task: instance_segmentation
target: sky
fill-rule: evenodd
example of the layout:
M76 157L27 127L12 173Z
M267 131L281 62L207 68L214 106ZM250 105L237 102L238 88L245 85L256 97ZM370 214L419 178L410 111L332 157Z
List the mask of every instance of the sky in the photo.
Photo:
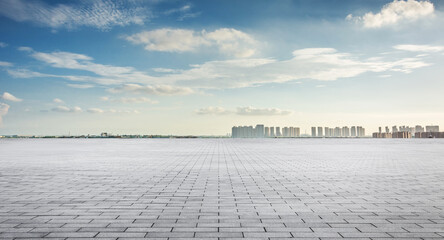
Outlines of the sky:
M324 0L241 1L231 0L201 1L135 0L49 1L21 0L0 0L0 135L67 135L111 133L124 134L223 135L231 132L231 126L264 124L268 126L295 126L308 133L311 126L364 126L368 134L377 131L377 126L408 125L444 125L444 1L394 0Z

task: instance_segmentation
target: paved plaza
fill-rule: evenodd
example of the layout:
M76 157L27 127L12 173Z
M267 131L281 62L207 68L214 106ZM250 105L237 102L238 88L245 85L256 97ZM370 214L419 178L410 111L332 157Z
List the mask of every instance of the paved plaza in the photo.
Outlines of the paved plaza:
M288 238L311 239L386 239L390 238L409 239L444 239L444 141L435 139L206 139L4 139L0 141L0 239L30 239L35 238L72 239L82 238L125 239L149 238L158 239L279 239Z

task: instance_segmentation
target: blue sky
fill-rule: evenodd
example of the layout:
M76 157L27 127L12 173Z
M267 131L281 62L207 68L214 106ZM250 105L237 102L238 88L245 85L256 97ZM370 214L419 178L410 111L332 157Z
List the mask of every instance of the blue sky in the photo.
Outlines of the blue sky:
M98 134L103 131L118 134L188 134L207 135L228 133L233 125L253 125L261 123L271 126L298 126L305 132L312 126L340 126L363 125L369 132L376 131L378 126L444 124L443 68L444 58L444 3L437 1L359 1L353 0L330 1L126 1L48 1L0 0L0 134Z

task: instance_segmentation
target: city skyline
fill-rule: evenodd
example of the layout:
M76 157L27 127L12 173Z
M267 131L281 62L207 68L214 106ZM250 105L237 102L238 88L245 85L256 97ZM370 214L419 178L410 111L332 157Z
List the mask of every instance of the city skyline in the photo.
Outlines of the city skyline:
M405 0L283 1L276 2L262 1L114 1L108 0L74 1L0 0L0 135L76 135L109 132L117 134L202 135L225 135L233 125L248 125L257 121L267 126L298 126L302 133L311 133L311 127L316 126L316 133L326 134L325 126L344 126L364 126L368 136L382 126L391 126L401 123L411 126L444 125L443 67L444 59L444 1Z

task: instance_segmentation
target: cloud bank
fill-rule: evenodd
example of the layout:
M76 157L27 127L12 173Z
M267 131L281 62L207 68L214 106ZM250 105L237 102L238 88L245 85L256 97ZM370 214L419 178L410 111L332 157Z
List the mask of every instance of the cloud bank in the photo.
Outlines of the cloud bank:
M7 92L4 92L2 96L0 97L3 99L9 101L15 102L19 102L23 101L22 99L18 98L11 94Z
M5 69L12 76L18 78L47 77L60 78L78 83L69 85L75 87L106 86L109 92L114 93L126 92L130 93L167 96L176 95L185 95L198 93L206 89L221 89L249 87L272 83L281 83L304 80L333 81L338 79L356 77L365 73L387 74L391 72L398 72L409 73L418 68L429 66L430 64L424 61L423 56L417 55L413 57L383 56L366 58L359 54L341 52L333 48L306 48L293 51L291 58L280 60L272 58L246 58L205 62L201 64L190 65L188 69L154 69L156 77L146 72L139 71L132 67L124 67L95 63L92 57L82 54L59 51L48 53L31 50L27 51L33 58L51 67L64 69L85 71L89 75L58 75L35 72L27 69L13 68ZM428 46L429 51L438 47Z
M66 29L74 29L83 26L97 28L102 30L106 30L116 26L124 26L132 24L142 24L150 18L151 14L149 10L139 5L137 1L119 1L103 0L77 1L73 3L52 5L38 1L10 0L4 0L0 2L0 15L4 16L18 22L30 22L55 29L65 28Z
M398 45L394 46L395 49L400 50L414 52L428 52L430 53L435 52L439 52L444 51L444 46L440 46L422 45L411 45L405 44L407 45Z
M221 28L211 32L204 30L197 32L193 30L164 28L150 31L145 31L132 35L126 37L126 40L130 41L131 43L144 45L146 50L150 51L171 52L188 52L195 51L199 48L204 47L215 47L223 54L240 58L250 57L257 52L256 46L257 42L253 37L246 33L232 28Z
M288 110L284 110L276 108L256 108L248 106L249 107L239 107L235 109L237 110L228 110L224 108L220 107L216 107L210 106L211 107L202 108L195 111L196 114L203 115L222 115L233 114L247 116L276 116L289 115L294 111Z
M422 18L428 17L433 15L434 11L434 6L432 2L426 1L406 0L408 1L400 0L394 0L394 1L384 6L383 7L380 12L376 13L369 12L361 16L356 16L356 17L351 14L348 15L346 19L349 20L355 21L361 24L366 28L379 28L387 26L393 26L403 22L410 22L415 21Z

